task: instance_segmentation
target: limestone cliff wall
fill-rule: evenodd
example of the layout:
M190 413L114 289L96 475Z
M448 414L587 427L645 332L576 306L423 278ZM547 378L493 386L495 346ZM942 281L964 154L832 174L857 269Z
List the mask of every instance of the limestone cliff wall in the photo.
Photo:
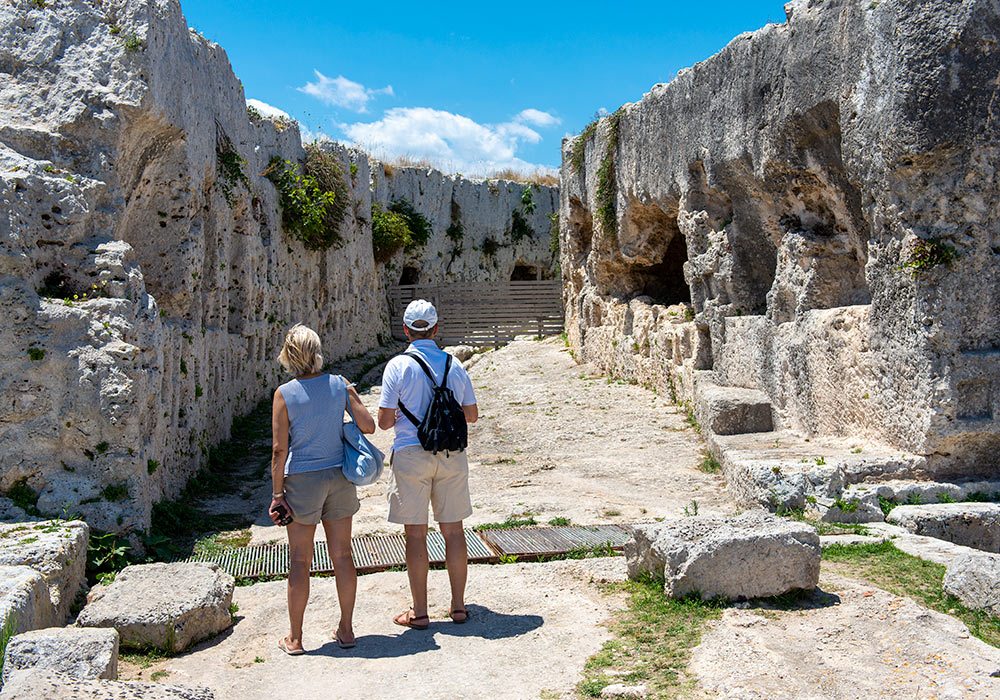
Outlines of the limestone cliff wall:
M557 276L557 260L551 245L552 216L559 212L558 188L503 180L468 179L458 175L447 175L432 168L388 166L372 161L373 199L387 207L394 201L405 199L431 223L432 234L426 245L413 251L400 251L380 267L386 284L508 280L517 275L551 279ZM519 216L523 223L520 229L514 222ZM529 205L524 201L527 190Z
M723 385L761 389L771 398L777 426L805 434L867 436L928 457L928 468L940 475L1000 473L1000 317L994 312L1000 295L1000 268L997 264L1000 128L994 113L998 96L1000 6L990 0L916 1L799 0L786 6L788 22L739 36L717 55L685 71L564 144L560 189L562 263L570 340L579 356L619 373L694 397L699 376ZM931 259L953 249L961 256L951 264L911 266L921 243Z
M0 364L0 491L21 479L40 494L39 509L57 514L66 504L98 529L146 528L152 502L175 494L204 462L210 445L227 436L232 419L266 397L283 378L275 358L287 326L299 320L319 330L329 359L370 349L383 332L384 297L377 283L371 249L369 167L366 155L330 146L346 173L352 161L358 170L347 182L352 203L341 230L344 246L312 253L283 231L274 185L259 175L273 156L297 162L304 156L297 127L248 118L242 87L221 48L188 29L178 4L171 0L36 3L18 0L0 5ZM220 152L243 157L246 183L234 182L229 204L219 173Z

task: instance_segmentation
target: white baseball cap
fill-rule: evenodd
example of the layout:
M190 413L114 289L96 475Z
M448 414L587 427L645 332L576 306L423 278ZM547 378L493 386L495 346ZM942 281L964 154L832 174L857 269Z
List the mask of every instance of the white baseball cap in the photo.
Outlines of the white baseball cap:
M423 299L417 299L410 302L405 311L403 319L406 326L415 330L425 330L432 327L438 323L438 316L435 308L430 302ZM414 322L421 321L427 322L425 326L415 326Z

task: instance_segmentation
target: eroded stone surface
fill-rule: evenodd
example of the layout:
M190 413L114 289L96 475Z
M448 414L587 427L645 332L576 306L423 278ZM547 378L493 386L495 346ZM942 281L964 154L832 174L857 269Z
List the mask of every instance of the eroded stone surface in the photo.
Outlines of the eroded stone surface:
M665 592L674 598L698 593L704 598L746 599L772 596L798 589L812 590L818 580L820 561L819 537L813 527L758 511L752 511L732 518L720 518L700 516L632 528L633 538L625 546L629 575L634 578L645 574L664 579Z
M579 358L697 404L697 372L711 369L719 385L763 391L774 408L775 428L804 435L849 437L888 445L896 455L922 455L923 478L998 477L998 397L1000 319L983 314L981 300L996 297L1000 276L990 248L994 223L987 203L1000 196L994 165L1000 154L994 117L1000 54L981 48L992 43L1000 17L994 3L891 0L877 3L789 3L788 21L738 36L723 50L603 119L583 137L564 140L560 196L560 232L569 342ZM962 255L957 263L906 267L918 245L941 251L942 242Z
M64 621L76 596L86 584L86 566L89 531L87 524L81 521L47 521L5 524L0 522L0 565L26 565L39 572L44 578L58 618Z
M733 387L721 387L706 376L699 378L695 412L700 424L719 436L751 433L770 432L773 428L771 403L767 395L758 390Z
M3 662L3 682L7 683L12 673L29 669L34 673L50 673L77 679L117 679L119 636L115 629L90 629L73 627L40 629L17 635L8 642Z
M109 586L97 586L92 591L85 606L78 616L76 624L86 627L112 627L118 630L122 646L180 651L201 640L210 638L232 625L229 609L234 589L234 579L214 564L192 563L163 564L156 563L125 567Z
M990 552L1000 552L1000 504L990 503L941 503L926 505L905 505L896 507L886 516L887 521L905 528L915 534L928 536Z
M56 623L57 617L49 595L49 589L42 574L26 566L0 566L0 624L6 625L13 619L13 628L17 633L52 625Z
M959 557L948 565L943 583L944 592L955 596L966 606L973 609L983 610L1000 619L1000 556L993 554L975 554Z
M163 683L123 682L108 680L89 680L73 679L58 675L27 670L14 673L0 692L0 700L215 700L215 695L206 688L180 686Z

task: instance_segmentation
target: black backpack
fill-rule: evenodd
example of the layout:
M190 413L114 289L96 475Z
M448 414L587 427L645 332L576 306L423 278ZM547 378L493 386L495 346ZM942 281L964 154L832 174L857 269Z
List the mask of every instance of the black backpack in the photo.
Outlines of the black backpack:
M418 420L400 401L399 408L412 424L416 426L419 441L424 450L430 451L435 455L439 452L463 451L468 445L468 430L464 411L446 384L452 361L452 355L448 355L441 385L436 385L432 373L422 358L415 354L406 352L402 355L415 359L431 382L433 393L428 409L422 420Z

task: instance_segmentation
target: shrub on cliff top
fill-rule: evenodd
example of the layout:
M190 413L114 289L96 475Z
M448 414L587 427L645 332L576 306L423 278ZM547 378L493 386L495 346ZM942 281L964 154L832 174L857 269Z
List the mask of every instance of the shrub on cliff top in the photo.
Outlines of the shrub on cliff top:
M324 250L342 245L343 239L339 230L348 210L348 190L341 168L333 156L314 144L306 147L306 160L303 174L299 174L299 166L275 156L263 174L275 185L279 193L283 224L290 234L310 250Z
M381 203L375 202L372 207L372 242L374 259L378 262L385 262L390 259L393 254L408 243L412 235L405 218L396 212L383 209Z

